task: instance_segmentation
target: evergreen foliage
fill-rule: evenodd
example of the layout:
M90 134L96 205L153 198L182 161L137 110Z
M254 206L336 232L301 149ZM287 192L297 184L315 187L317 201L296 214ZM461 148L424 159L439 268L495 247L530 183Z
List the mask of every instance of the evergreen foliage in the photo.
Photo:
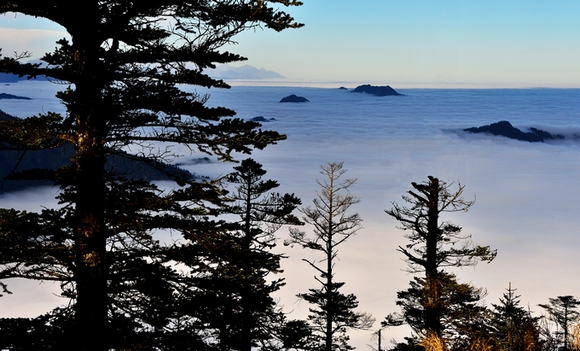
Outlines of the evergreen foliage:
M157 161L171 156L170 145L182 145L194 152L212 154L223 160L234 160L234 153L249 153L286 138L276 132L259 130L259 123L233 118L235 112L223 107L209 108L205 104L209 96L180 89L184 85L227 88L227 83L205 75L204 70L217 64L243 60L241 56L220 49L239 33L249 29L265 27L278 31L302 26L276 7L301 5L296 0L250 1L67 1L61 0L0 2L0 13L14 12L58 22L71 37L59 40L56 49L40 58L46 65L22 62L30 53L0 57L0 72L27 77L44 76L67 87L56 95L67 108L64 117L52 112L30 118L0 122L0 146L14 150L43 150L71 144L75 151L69 166L19 174L20 179L48 179L60 186L59 207L34 213L12 209L0 209L0 279L17 278L60 281L63 297L72 299L71 313L55 312L67 335L63 349L86 350L132 349L199 350L214 348L216 340L207 327L214 311L202 304L204 289L197 287L227 255L234 240L230 235L236 227L217 217L228 200L220 182L200 182L178 173L170 174L176 185L173 190L164 190L146 180L132 179L121 169L105 169L106 157L126 151ZM159 239L158 233L169 231L183 236L173 242Z
M504 351L528 350L533 351L542 349L542 344L540 334L539 318L531 316L530 312L520 306L520 296L515 294L516 289L512 289L511 282L506 293L503 294L499 304L492 304L493 308L492 317L492 335L497 351Z
M249 351L254 347L278 343L280 329L284 327L285 316L279 309L271 295L285 285L282 278L271 280L271 274L281 274L280 261L285 256L271 252L276 244L274 234L282 225L301 225L300 220L292 213L301 202L293 195L270 192L279 186L278 181L261 179L267 173L259 163L250 158L242 161L225 179L234 189L227 194L228 205L221 210L226 214L230 214L239 218L237 222L232 222L233 226L223 242L224 248L220 249L221 254L215 256L223 261L212 261L215 266L207 268L213 270L206 279L200 279L198 286L205 286L206 306L216 306L214 311L210 316L209 323L215 327L217 339L222 350L242 350Z
M570 339L572 326L580 319L580 312L577 311L577 307L580 306L580 301L573 296L569 295L559 296L555 298L549 298L549 304L540 304L539 306L545 309L549 316L549 318L555 322L558 329L555 332L557 345L561 345L563 351L567 351L571 350L571 344Z
M420 273L425 275L415 277L408 290L399 292L397 304L402 308L402 312L389 315L382 324L386 326L393 326L407 323L418 336L434 338L438 340L446 340L462 334L471 334L478 324L483 328L485 307L480 304L486 290L475 288L468 284L458 283L454 274L445 271L444 267L459 267L475 265L479 261L491 262L497 253L488 247L474 246L468 236L461 235L461 227L447 221L440 221L441 213L466 212L473 203L462 198L464 187L459 184L456 192L450 192L450 185L430 175L425 183L411 183L412 189L402 198L408 203L407 207L393 203L393 209L384 211L401 223L400 229L404 230L410 243L398 249L404 255L411 273ZM466 342L460 338L461 343Z

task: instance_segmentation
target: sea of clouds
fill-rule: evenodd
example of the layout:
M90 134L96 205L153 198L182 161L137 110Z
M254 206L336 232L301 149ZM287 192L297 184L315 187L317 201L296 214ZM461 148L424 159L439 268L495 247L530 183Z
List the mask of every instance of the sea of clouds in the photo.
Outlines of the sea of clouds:
M412 278L396 248L407 243L396 222L383 212L394 202L405 204L401 198L410 188L410 182L422 182L432 175L450 183L465 185L465 198L477 200L468 213L458 213L443 217L461 226L464 234L472 234L474 243L498 249L498 257L491 263L455 270L460 281L487 288L487 304L496 303L510 283L521 296L522 303L540 316L542 310L537 305L559 295L580 295L580 281L574 278L580 264L579 245L580 209L577 204L580 174L580 142L531 143L490 136L465 134L462 129L507 120L518 128L535 127L572 136L580 130L580 89L518 89L466 90L418 89L400 90L404 97L378 97L336 89L284 87L239 87L227 90L201 90L197 92L212 95L208 104L227 106L237 111L237 117L248 119L259 116L276 121L263 123L263 129L275 129L289 138L252 155L268 172L266 176L282 183L278 191L294 193L302 199L305 206L310 205L318 189L315 179L323 180L318 167L328 162L344 162L346 177L358 179L350 191L362 201L351 208L363 218L363 229L340 247L335 278L346 283L343 292L356 294L360 302L360 309L372 313L377 319L374 332L388 313L396 311L396 292L405 289ZM314 254L299 248L282 246L283 239L287 238L287 228L278 231L280 245L275 249L290 256L282 263L287 284L275 295L292 318L305 318L309 305L294 296L316 286L315 273L301 258L318 258ZM46 282L9 282L14 294L0 298L1 316L32 316L45 311L56 303L67 303L56 297L58 286ZM33 101L15 100L0 100L0 109L20 117L51 110L63 111L63 107L53 96L55 91L64 87L45 82L20 82L0 88L0 92L33 97ZM55 188L42 188L4 195L0 200L0 206L36 210L44 206L54 206ZM186 148L175 147L176 153L182 155L172 160L198 174L216 177L232 172L232 165L215 162L203 163L191 162L204 154L190 154ZM364 351L371 342L372 331L351 333L353 345ZM310 102L301 104L279 103L280 99L291 94L307 97ZM409 330L390 329L383 332L384 339L402 338Z

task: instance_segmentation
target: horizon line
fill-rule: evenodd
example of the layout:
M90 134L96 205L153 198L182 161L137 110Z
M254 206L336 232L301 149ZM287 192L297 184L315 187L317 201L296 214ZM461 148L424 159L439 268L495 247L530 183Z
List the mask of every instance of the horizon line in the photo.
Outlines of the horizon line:
M429 83L416 83L402 82L382 83L375 81L368 82L358 81L316 81L298 80L276 79L232 79L223 81L232 86L246 86L279 87L296 87L319 88L342 88L353 89L358 86L368 84L376 86L389 86L395 89L580 89L580 85L572 86L545 84L510 84L476 83L443 83L439 82Z

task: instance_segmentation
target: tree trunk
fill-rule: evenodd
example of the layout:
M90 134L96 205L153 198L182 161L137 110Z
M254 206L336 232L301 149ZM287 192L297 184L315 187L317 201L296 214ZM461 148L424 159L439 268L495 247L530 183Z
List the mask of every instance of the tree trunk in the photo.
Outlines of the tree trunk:
M252 329L254 326L255 321L252 317L251 308L251 284L245 280L242 283L241 297L242 319L239 350L244 351L251 351L253 338L252 335ZM252 225L252 190L251 177L247 177L245 187L246 187L245 212L244 227L243 250L244 254L249 254L251 251L253 238ZM246 279L251 274L254 267L248 267L244 265L242 269L244 279Z
M440 287L438 276L437 249L437 245L439 241L439 208L438 210L440 186L438 178L431 178L428 187L428 231L426 241L426 288L425 319L425 328L429 331L434 332L438 337L442 336L441 316Z
M329 179L328 207L328 230L327 228L328 237L326 242L327 264L326 290L327 296L327 311L326 330L325 335L326 339L325 346L325 351L332 351L333 337L334 304L333 297L333 275L332 268L333 251L334 247L333 243L334 225L333 221L334 203L334 172Z
M105 211L106 187L104 177L105 158L103 141L106 131L106 125L103 113L98 110L103 107L101 100L101 85L99 81L98 68L99 60L97 55L99 43L94 34L89 33L82 35L77 34L73 40L75 72L75 102L70 105L70 112L76 123L75 148L76 154L73 160L76 174L75 182L76 200L74 231L76 251L76 269L75 274L77 294L75 317L76 329L75 350L109 350L107 281L108 269L106 244L107 234L105 222ZM81 29L84 33L91 29Z

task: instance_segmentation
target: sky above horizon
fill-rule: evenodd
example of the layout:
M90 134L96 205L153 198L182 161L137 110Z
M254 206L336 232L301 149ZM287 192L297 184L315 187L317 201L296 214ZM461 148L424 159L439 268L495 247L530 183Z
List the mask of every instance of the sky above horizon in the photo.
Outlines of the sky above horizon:
M303 6L285 9L298 21L305 24L304 28L288 30L278 33L271 30L248 31L235 37L238 44L225 49L248 57L246 64L274 71L286 77L289 82L332 83L366 83L404 87L535 87L580 88L580 23L577 19L580 14L580 2L569 0L550 1L522 0L505 1L427 0L404 1L376 0L349 1L345 0L304 0ZM56 40L66 35L59 26L46 20L30 18L20 15L8 14L0 17L0 33L2 53L7 55L15 51L30 50L35 57L54 48Z

